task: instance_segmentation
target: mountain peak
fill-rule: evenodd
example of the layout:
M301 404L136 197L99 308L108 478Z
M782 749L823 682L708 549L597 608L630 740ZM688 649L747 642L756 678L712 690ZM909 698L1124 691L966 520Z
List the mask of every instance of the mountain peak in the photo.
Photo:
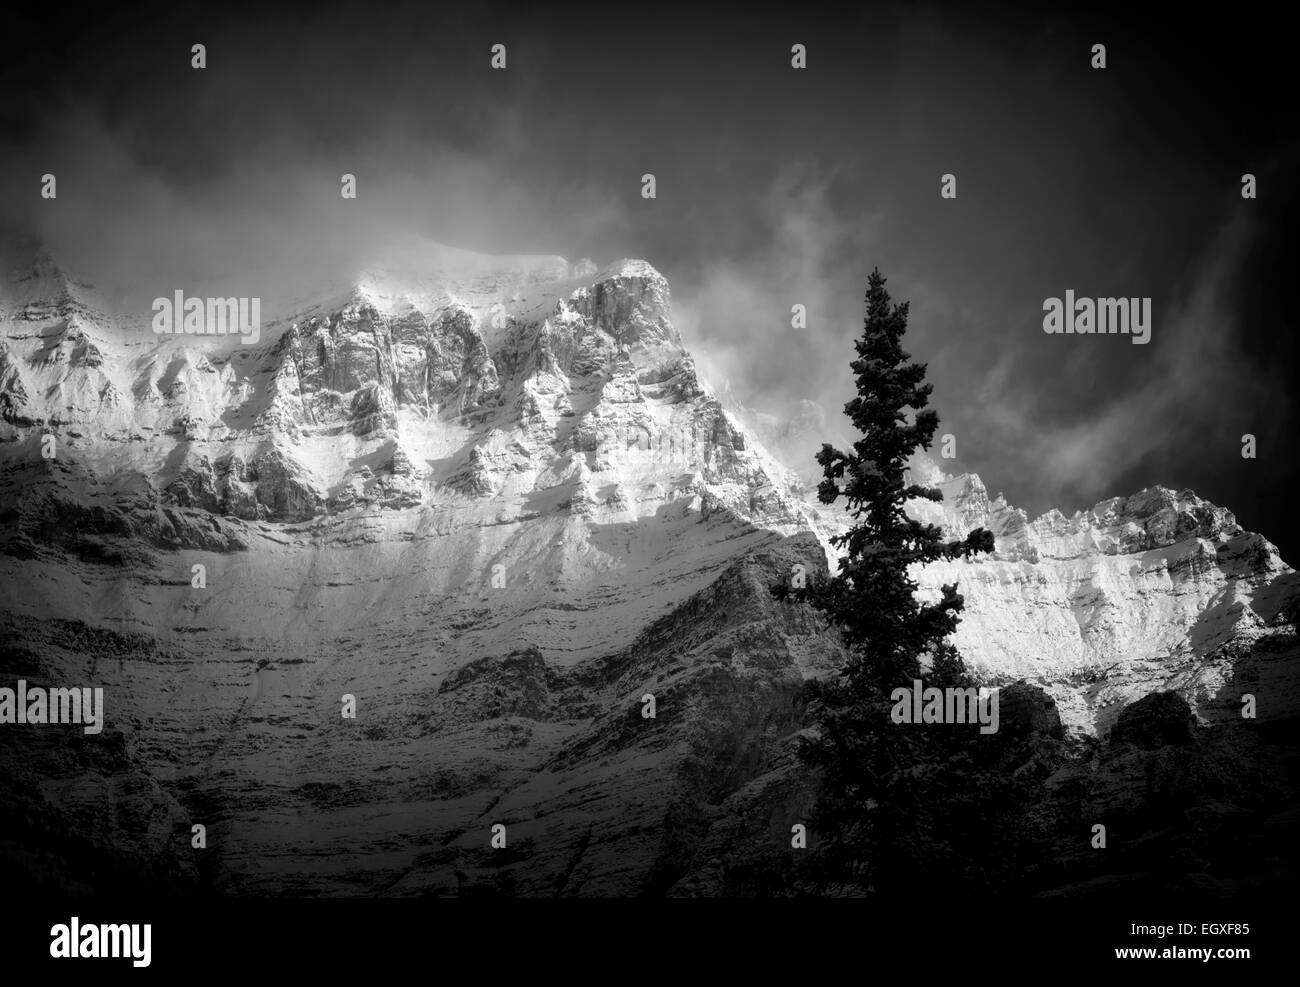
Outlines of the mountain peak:
M595 283L614 278L638 278L651 279L667 282L662 274L658 271L646 260L632 258L622 258L606 266L595 273L591 280Z

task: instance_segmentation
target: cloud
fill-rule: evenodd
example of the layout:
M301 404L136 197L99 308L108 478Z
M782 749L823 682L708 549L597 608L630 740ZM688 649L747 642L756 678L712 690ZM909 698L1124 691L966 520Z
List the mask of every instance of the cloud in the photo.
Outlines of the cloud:
M684 333L701 352L700 362L717 387L728 381L743 402L778 412L787 411L801 399L827 393L830 378L842 390L851 386L845 348L845 328L860 320L862 258L871 253L872 224L850 223L836 214L831 191L837 176L834 170L822 171L800 162L783 167L774 175L752 213L744 219L749 240L742 254L705 257L697 274L677 293L674 311ZM792 326L794 305L805 306L806 326Z
M1057 428L1036 427L1031 418L1020 418L1019 434L1032 460L1041 463L1042 487L1045 496L1077 502L1120 492L1114 489L1116 479L1154 467L1166 485L1181 487L1195 470L1187 470L1187 450L1216 448L1236 453L1245 425L1257 417L1239 414L1232 396L1249 390L1261 407L1276 407L1285 400L1286 385L1275 368L1261 371L1244 348L1237 300L1249 288L1242 276L1241 261L1256 230L1248 213L1238 212L1210 242L1182 297L1170 297L1154 326L1155 360L1143 375L1142 386L1112 394L1097 403L1094 413ZM1074 345L1107 345L1112 339L1081 337Z
M25 47L0 67L4 84L22 97L0 108L0 223L35 226L60 259L87 279L134 293L137 306L174 289L276 300L351 276L382 245L406 233L481 252L648 259L671 280L677 322L706 376L751 406L785 417L810 397L828 409L828 429L841 429L867 274L879 265L896 300L912 304L907 349L928 365L942 432L957 435L958 462L1031 511L1075 506L1151 483L1205 486L1225 502L1251 494L1257 481L1216 480L1243 431L1286 428L1293 420L1283 358L1266 361L1246 310L1260 277L1241 266L1254 241L1208 141L1244 132L1243 112L1268 120L1265 103L1183 98L1185 80L1144 47L1113 46L1130 54L1101 76L1077 57L1092 30L1061 21L1001 22L920 6L861 16L869 30L809 30L810 69L791 70L785 29L755 23L743 43L719 46L712 30L685 30L666 12L626 32L623 20L542 13L511 18L508 71L490 72L487 49L502 24L413 4L387 19L324 7L304 20L262 16L223 24L182 9L101 33L83 25L49 73L49 51ZM1049 337L1041 332L1041 300L1072 288L1084 295L1153 296L1154 342L1137 348L1125 338ZM208 43L209 69L190 70L187 51L197 29ZM57 202L36 198L37 176L52 171L60 182ZM939 175L957 174L959 199L940 200ZM659 198L640 199L640 174L657 174ZM357 175L358 200L338 197L342 173ZM1286 171L1256 167L1274 197ZM807 306L807 328L790 327L793 304Z

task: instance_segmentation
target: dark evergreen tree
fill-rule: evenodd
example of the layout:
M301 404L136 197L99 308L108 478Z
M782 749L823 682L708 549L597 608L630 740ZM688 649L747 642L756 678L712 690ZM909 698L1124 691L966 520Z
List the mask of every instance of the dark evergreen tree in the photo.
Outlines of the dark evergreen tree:
M805 588L777 592L809 602L839 627L852 654L838 680L813 684L811 691L819 729L800 754L822 772L822 790L812 820L819 839L818 859L830 880L881 890L921 868L942 872L962 850L954 845L943 814L963 809L968 812L984 797L972 787L986 782L970 759L974 728L901 726L890 721L891 691L919 679L939 687L972 685L959 655L947 639L956 628L963 603L955 585L945 585L937 602L918 602L909 567L993 550L993 535L982 528L957 541L945 540L940 528L911 519L903 509L909 499L943 500L940 491L909 482L907 463L916 450L930 448L939 418L928 406L932 385L924 382L926 366L912 361L901 345L907 326L908 304L893 305L877 269L869 277L863 335L855 342L857 395L844 408L861 436L847 453L826 444L816 457L824 472L818 499L827 504L843 499L855 523L836 543L846 549L837 575L812 580Z

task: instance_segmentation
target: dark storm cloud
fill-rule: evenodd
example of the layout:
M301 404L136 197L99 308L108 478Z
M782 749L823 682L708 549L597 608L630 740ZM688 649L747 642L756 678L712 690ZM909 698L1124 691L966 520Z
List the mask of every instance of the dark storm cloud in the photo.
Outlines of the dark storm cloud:
M908 347L929 365L942 427L958 436L959 464L1034 513L1055 505L1070 510L1156 482L1194 489L1237 510L1245 522L1292 548L1296 534L1276 518L1295 472L1286 439L1296 426L1288 382L1295 350L1281 290L1261 281L1275 262L1285 167L1295 163L1264 49L1237 50L1233 25L1207 25L1188 40L1132 19L1008 9L992 20L925 6L767 16L745 9L465 13L431 7L330 6L290 15L226 14L198 6L120 13L114 21L23 24L31 42L5 72L3 206L10 225L34 225L60 259L92 278L152 297L155 284L228 287L270 298L348 274L376 246L400 230L487 252L646 257L671 279L680 324L704 366L747 404L780 412L811 396L835 414L852 392L848 370L867 272L879 264L896 299L913 303ZM1153 298L1153 342L1136 347L1125 337L1046 336L1041 330L1042 300L1065 292ZM1260 174L1262 200L1243 203L1236 191L1243 170ZM32 192L46 170L59 175L59 200L43 204ZM1260 436L1260 461L1247 465L1237 452L1242 431ZM1106 41L1110 68L1090 70L1088 47ZM489 47L508 44L509 69L488 70ZM808 44L809 69L789 69L789 45ZM339 175L357 175L359 199L339 199ZM209 68L189 69L190 44L207 44ZM939 199L940 175L957 175L958 199ZM643 172L657 175L658 200L638 197ZM808 307L808 328L790 328L794 303Z

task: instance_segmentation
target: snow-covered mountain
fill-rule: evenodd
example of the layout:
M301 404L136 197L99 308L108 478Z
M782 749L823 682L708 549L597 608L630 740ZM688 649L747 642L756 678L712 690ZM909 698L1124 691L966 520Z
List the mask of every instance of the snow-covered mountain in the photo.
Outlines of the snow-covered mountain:
M1107 733L1124 706L1155 690L1180 692L1206 722L1240 715L1241 680L1257 682L1260 717L1294 716L1300 702L1295 690L1293 661L1263 661L1263 647L1248 661L1241 656L1257 642L1293 648L1294 630L1283 609L1300 594L1300 579L1263 536L1242 530L1231 513L1196 496L1192 491L1153 487L1128 497L1114 497L1067 518L1055 509L1032 521L999 496L991 498L977 475L948 476L923 457L916 458L914 479L940 488L944 503L915 502L912 512L959 537L980 526L995 534L995 553L974 561L936 564L917 575L923 589L937 598L940 585L957 581L968 604L954 639L971 668L994 679L1023 678L1039 683L1055 698L1066 726L1094 733Z
M685 887L699 876L698 849L728 826L725 806L790 773L791 739L805 724L799 686L843 661L838 640L811 611L772 600L767 588L799 567L825 568L844 514L816 503L807 462L785 461L826 424L813 403L782 424L714 396L672 324L668 282L644 260L570 264L558 257L490 257L409 240L350 280L303 299L263 299L260 339L153 334L148 311L122 312L41 254L12 261L0 288L0 490L3 494L4 679L104 685L108 709L104 740L75 738L73 755L45 734L23 733L0 760L4 782L27 793L23 811L175 875L197 875L227 893L444 893L479 889L568 894L631 894ZM969 475L949 477L921 456L913 465L944 490L945 503L913 506L957 535L982 524L998 536L995 556L920 572L923 593L957 580L968 604L957 642L978 674L994 685L1025 677L1047 689L1076 733L1106 732L1123 705L1160 688L1180 690L1207 723L1237 715L1244 680L1258 693L1261 720L1297 714L1295 634L1281 616L1298 583L1273 546L1194 494L1154 488L1068 518L1053 512L1032 522ZM508 826L512 867L487 848L494 823ZM193 822L207 824L211 851L189 848ZM356 697L356 719L340 717L343 695Z

